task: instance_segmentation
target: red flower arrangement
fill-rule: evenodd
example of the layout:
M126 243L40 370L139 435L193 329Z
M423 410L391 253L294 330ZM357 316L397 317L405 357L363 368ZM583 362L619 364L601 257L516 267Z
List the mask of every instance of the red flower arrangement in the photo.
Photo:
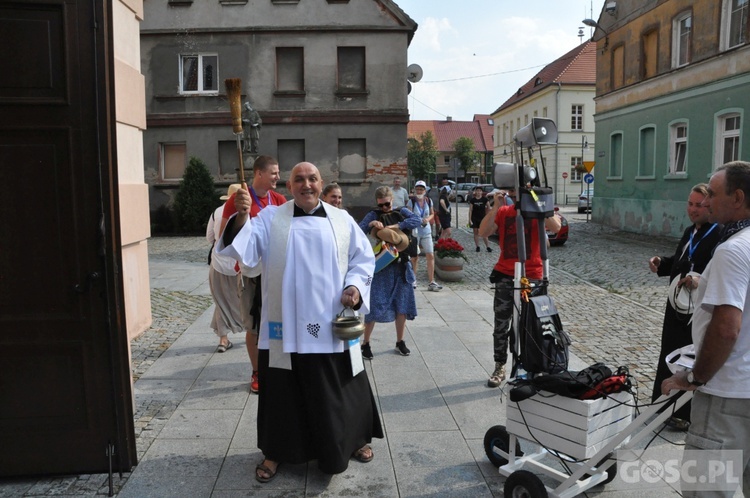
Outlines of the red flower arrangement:
M463 258L466 262L468 259L464 253L464 247L453 238L440 238L433 247L436 255L441 258L446 258L450 257L457 258Z

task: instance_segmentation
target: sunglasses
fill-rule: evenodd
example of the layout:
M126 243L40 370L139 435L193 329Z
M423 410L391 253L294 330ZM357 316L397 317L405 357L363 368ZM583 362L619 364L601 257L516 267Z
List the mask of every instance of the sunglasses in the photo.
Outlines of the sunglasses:
M386 208L391 206L391 202L386 202L384 203L379 203L378 202L377 207L382 208L386 207Z

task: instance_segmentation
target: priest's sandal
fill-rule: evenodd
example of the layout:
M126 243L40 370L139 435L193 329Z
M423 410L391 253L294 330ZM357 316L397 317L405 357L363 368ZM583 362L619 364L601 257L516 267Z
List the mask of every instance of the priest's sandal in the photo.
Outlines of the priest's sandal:
M267 483L274 479L278 471L280 464L281 463L277 463L275 470L273 470L263 463L270 461L265 459L261 463L256 466L256 472L255 476L256 480L262 483Z
M352 457L358 461L363 463L367 463L371 461L374 457L374 453L372 449L369 445L365 445L354 453L353 453Z

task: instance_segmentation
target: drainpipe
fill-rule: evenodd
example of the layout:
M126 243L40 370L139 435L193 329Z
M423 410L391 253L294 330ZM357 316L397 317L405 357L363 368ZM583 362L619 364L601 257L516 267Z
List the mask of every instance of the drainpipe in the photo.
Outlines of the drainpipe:
M555 198L559 197L558 196L558 189L559 163L559 142L555 146L555 163L554 186ZM556 124L558 124L558 130L560 129L559 124L559 96L561 89L561 83L557 82L558 88L556 92ZM562 200L565 202L565 199Z

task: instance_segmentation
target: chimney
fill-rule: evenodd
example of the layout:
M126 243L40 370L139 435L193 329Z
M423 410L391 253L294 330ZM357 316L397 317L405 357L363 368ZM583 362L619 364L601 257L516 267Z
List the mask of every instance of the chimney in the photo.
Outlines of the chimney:
M446 120L447 122L451 122L452 120L452 116L446 116Z

